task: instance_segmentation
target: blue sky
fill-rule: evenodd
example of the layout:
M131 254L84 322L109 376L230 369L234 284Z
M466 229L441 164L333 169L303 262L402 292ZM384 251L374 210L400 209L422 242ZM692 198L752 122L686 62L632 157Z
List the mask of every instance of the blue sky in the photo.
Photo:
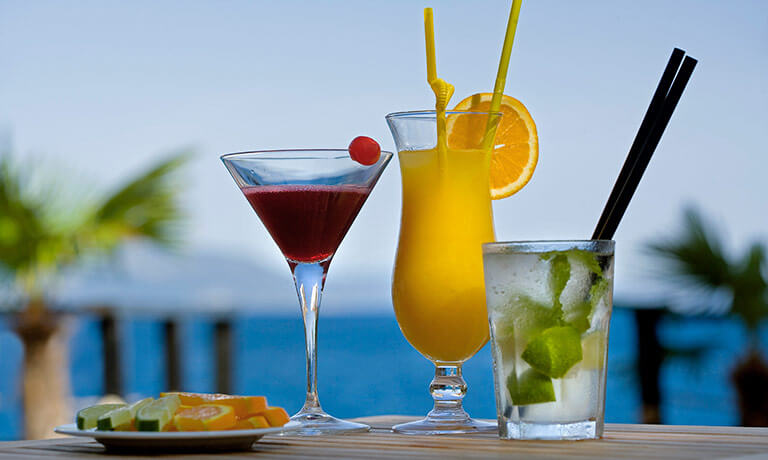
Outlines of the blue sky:
M355 135L372 135L389 151L395 147L383 118L387 112L429 108L433 103L425 77L422 7L435 7L438 74L456 86L455 102L475 92L492 89L510 1L331 1L327 2L193 1L0 1L0 130L10 134L15 153L87 189L107 189L174 149L191 146L198 153L185 178L184 201L191 218L185 237L188 251L206 250L250 260L287 278L289 274L282 257L217 158L222 153L251 149L305 147L344 147ZM754 239L768 240L765 129L768 124L768 3L757 1L524 1L505 92L524 101L538 124L541 160L531 183L517 195L494 204L497 240L589 238L673 46L681 47L700 62L617 234L617 293L641 290L652 265L641 255L642 244L678 228L683 205L694 203L727 232L729 244L738 250ZM387 298L399 224L400 184L397 162L393 162L346 238L331 269L328 286L365 280L376 298Z

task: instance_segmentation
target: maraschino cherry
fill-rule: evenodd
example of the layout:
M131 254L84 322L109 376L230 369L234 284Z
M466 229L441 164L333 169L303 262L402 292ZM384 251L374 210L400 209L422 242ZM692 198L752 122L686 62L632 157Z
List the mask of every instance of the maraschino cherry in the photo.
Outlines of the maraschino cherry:
M374 164L379 160L381 152L380 145L372 138L365 136L359 136L353 139L348 148L349 153L352 159L364 165L369 166Z

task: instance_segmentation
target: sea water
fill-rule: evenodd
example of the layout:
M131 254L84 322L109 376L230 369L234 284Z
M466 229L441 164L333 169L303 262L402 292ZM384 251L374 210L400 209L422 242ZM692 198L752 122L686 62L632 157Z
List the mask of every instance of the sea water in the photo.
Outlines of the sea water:
M391 312L370 316L322 316L319 325L319 386L321 403L331 414L347 418L378 414L401 414L422 416L433 407L427 386L434 373L433 366L405 341ZM738 406L729 379L730 369L743 352L746 337L740 324L728 318L711 318L706 320L662 322L659 332L664 343L685 347L693 347L703 343L710 344L698 361L669 360L661 370L662 412L665 423L678 424L729 425L738 424ZM296 305L287 305L284 316L233 314L233 381L235 393L268 394L271 403L296 412L304 401L305 369L302 322ZM165 389L165 359L162 336L162 324L156 318L127 316L119 323L124 394L129 400L155 395ZM639 423L641 411L638 379L635 372L636 344L633 314L630 309L614 308L611 320L605 422ZM104 392L102 353L97 316L81 315L70 321L70 372L75 408L92 403ZM215 391L213 340L213 321L204 315L186 315L180 319L183 387L192 391ZM6 322L0 322L0 440L13 440L22 436L21 386L22 346ZM496 418L491 354L487 345L464 365L464 376L470 387L463 405L473 417ZM768 327L761 332L764 344L768 344Z

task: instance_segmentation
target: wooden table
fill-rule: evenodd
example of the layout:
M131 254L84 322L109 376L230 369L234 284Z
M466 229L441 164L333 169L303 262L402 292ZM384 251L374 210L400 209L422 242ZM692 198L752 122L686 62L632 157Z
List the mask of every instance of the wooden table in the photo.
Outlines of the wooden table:
M732 459L747 460L768 459L768 428L717 427L607 424L604 440L569 442L519 441L501 441L494 434L466 436L407 436L394 434L389 429L393 424L415 419L401 416L379 416L357 419L374 427L370 433L339 436L301 437L266 437L254 444L251 452L172 454L160 455L161 458L208 459L224 458L229 459L297 459L301 458L322 459L352 458L367 459L416 458L446 459L451 458L478 459L490 458L517 459L545 459L566 457L576 459L616 458L693 459ZM61 438L45 440L9 442L0 443L0 459L83 459L128 458L145 459L149 456L106 454L103 447L96 442L73 438Z

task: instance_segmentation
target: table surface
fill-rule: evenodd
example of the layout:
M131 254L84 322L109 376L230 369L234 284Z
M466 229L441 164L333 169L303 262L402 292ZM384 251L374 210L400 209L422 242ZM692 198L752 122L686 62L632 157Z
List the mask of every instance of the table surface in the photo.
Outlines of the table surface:
M204 459L224 458L231 459L259 458L266 459L276 458L287 459L310 458L315 459L348 458L383 459L407 457L440 459L453 458L505 458L542 459L567 457L575 459L616 458L622 459L645 458L674 459L736 459L745 460L768 459L768 428L607 424L604 439L598 440L569 442L565 441L501 441L494 434L454 436L410 436L394 434L388 429L394 424L415 419L402 416L378 416L356 419L373 426L370 433L335 436L301 437L283 437L267 436L254 444L251 451L227 453L195 453L158 455L163 458ZM85 459L126 458L147 459L146 455L124 455L106 454L101 444L81 438L56 438L58 439L0 442L0 459Z

